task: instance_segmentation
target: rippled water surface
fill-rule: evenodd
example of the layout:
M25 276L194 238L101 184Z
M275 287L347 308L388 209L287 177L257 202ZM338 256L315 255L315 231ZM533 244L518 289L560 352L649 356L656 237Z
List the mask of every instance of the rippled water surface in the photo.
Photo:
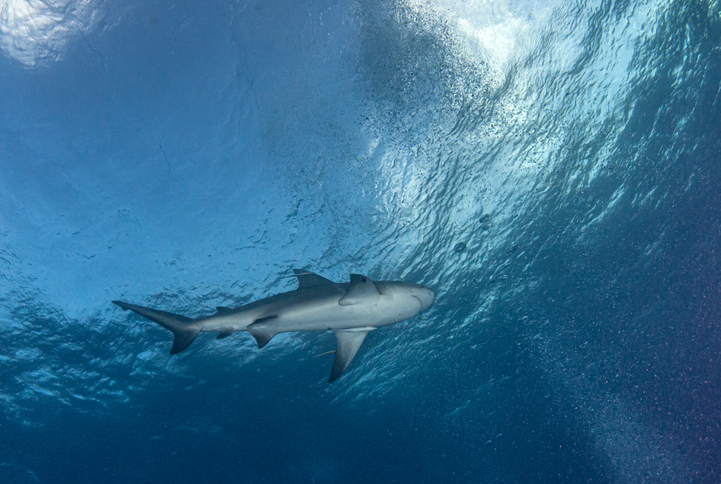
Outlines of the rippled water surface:
M0 482L201 482L718 483L721 479L721 162L721 5L718 1L550 2L504 1L360 1L118 2L108 0L3 0L0 11ZM332 356L312 357L335 348L333 333L291 333L278 336L262 351L245 332L219 341L203 333L185 353L169 357L172 334L109 303L117 298L195 318L293 288L292 267L306 268L339 282L351 273L425 284L438 294L434 306L412 320L372 332L341 380L327 384Z

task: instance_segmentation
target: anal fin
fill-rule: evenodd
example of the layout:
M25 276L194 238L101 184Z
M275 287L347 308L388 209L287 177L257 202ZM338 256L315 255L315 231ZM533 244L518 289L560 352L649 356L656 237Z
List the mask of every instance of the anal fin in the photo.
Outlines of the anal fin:
M272 315L266 317L260 318L251 323L246 329L255 339L260 350L262 348L278 333L272 329L268 327L267 322L277 319L277 315Z
M191 344L201 329L198 328L182 329L172 329L174 336L173 344L169 355L174 355L183 351Z
M232 328L221 328L218 335L215 339L223 339L231 335L235 330Z
M269 330L265 328L253 328L252 325L247 328L247 330L255 339L257 343L259 349L261 349L274 337L276 333Z

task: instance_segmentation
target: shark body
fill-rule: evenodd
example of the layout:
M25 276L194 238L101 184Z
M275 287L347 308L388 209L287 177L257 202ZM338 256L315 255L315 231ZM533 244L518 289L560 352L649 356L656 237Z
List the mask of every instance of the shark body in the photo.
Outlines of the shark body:
M130 310L151 320L173 332L174 340L170 354L176 354L186 349L201 331L218 332L218 339L224 338L237 331L247 331L255 338L259 348L264 347L275 335L284 332L333 330L337 339L337 348L329 382L336 380L351 362L368 333L376 328L393 324L411 318L429 307L435 299L434 292L422 285L397 281L372 281L366 276L351 274L349 283L336 283L311 272L294 269L299 285L298 289L268 297L237 308L218 307L215 315L197 319L193 319L167 312L117 301L112 301L124 310Z

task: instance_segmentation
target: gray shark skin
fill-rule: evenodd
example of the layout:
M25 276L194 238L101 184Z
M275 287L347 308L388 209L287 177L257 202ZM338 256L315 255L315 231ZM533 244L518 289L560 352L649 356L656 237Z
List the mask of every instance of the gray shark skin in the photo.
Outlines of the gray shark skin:
M292 269L299 282L298 289L268 297L237 308L218 307L214 315L197 319L193 319L167 312L117 301L111 301L124 310L130 310L155 322L174 333L174 340L170 354L176 354L186 349L201 331L218 332L218 339L224 338L236 331L247 331L255 338L259 348L263 348L275 335L286 332L334 330L337 340L337 347L329 382L337 380L351 362L368 333L380 327L397 323L416 316L434 303L435 293L423 285L397 281L372 281L363 275L351 274L349 283L336 283L309 271Z

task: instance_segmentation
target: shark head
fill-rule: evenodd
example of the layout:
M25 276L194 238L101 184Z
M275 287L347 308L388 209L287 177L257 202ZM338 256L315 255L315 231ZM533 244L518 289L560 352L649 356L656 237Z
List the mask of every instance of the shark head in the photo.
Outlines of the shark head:
M404 308L404 314L407 310L406 318L412 317L425 310L432 305L435 299L435 293L427 287L417 284L405 282L393 282L385 281L382 285L381 293L392 297L398 308Z
M425 286L413 284L417 287L411 288L411 296L419 300L421 307L420 312L425 310L432 305L435 299L435 293L431 290Z

